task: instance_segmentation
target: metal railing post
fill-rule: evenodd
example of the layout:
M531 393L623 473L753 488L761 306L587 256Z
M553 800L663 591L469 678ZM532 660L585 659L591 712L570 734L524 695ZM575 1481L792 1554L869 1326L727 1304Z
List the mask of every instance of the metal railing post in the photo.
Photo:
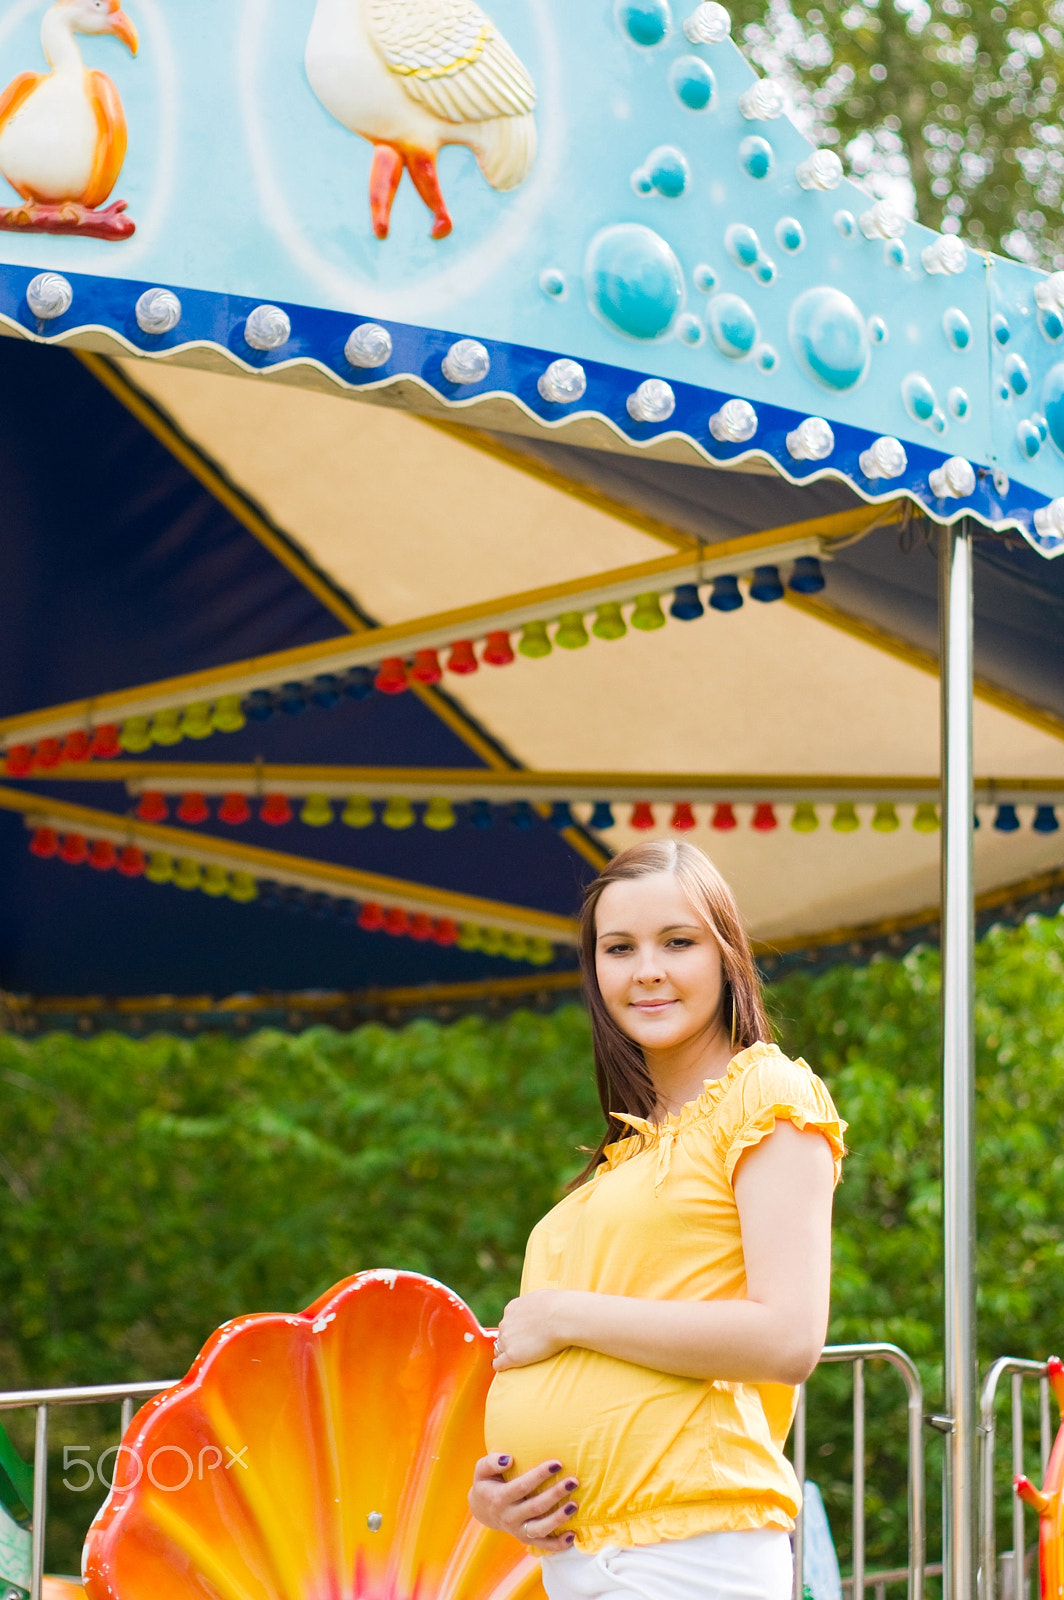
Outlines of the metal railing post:
M981 1600L997 1600L996 1544L994 1486L996 1435L995 1404L999 1382L1004 1375L1013 1376L1012 1453L1014 1468L1017 1458L1017 1433L1019 1437L1018 1456L1022 1468L1022 1405L1017 1428L1016 1386L1026 1376L1038 1376L1047 1390L1045 1363L1018 1358L1003 1357L993 1363L984 1380L979 1399L980 1417L980 1562ZM1049 1429L1048 1393L1043 1396L1040 1440L1043 1462L1048 1461ZM1022 1577L1013 1584L1015 1592L1010 1600L1020 1600L1026 1580ZM1020 1506L1019 1519L1020 1560L1022 1571L1023 1512ZM1013 1541L1015 1550L1017 1537L1017 1511L1013 1505Z
M1012 1509L1013 1562L1012 1594L1008 1600L1026 1600L1026 1586L1024 1570L1024 1553L1025 1537L1024 1506L1018 1495L1014 1494ZM1013 1373L1011 1380L1012 1473L1014 1479L1023 1473L1024 1466L1022 1389L1023 1374Z
M799 1388L793 1431L793 1464L799 1487L803 1494L806 1474L806 1388L803 1383ZM793 1541L793 1600L803 1600L804 1576L804 1502L796 1517Z
M47 1404L37 1404L35 1431L31 1559L31 1600L41 1600L43 1587L46 1535L47 1507L48 1408Z
M853 1364L853 1434L852 1511L853 1532L852 1537L853 1600L864 1600L865 1540L865 1425L864 1360L858 1357Z

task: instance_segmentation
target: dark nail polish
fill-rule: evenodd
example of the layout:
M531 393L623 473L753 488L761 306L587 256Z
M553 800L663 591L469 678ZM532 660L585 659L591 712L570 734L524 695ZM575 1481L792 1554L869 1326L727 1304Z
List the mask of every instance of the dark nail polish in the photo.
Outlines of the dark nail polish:
M500 1455L498 1459L500 1468L507 1468L511 1463L512 1457L508 1455Z
M578 1487L578 1480L570 1479L564 1483L563 1487L565 1490L570 1492L574 1490Z
M576 1503L570 1502L563 1508L565 1516L572 1516L578 1509Z
M575 1534L569 1533L565 1538L565 1544L568 1546L572 1546L575 1541Z
M556 1473L562 1471L562 1464L559 1462L548 1463L547 1470L551 1473Z

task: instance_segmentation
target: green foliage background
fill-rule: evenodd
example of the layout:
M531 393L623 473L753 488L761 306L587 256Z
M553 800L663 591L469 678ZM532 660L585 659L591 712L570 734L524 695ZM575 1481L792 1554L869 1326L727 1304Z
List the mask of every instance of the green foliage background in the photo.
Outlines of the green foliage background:
M426 1271L457 1289L489 1326L517 1287L525 1235L583 1164L577 1147L598 1137L586 1015L572 1006L552 1014L361 1030L198 1040L50 1037L31 1043L0 1035L0 1228L0 1387L178 1377L218 1322L249 1310L298 1309L346 1274L380 1264ZM923 950L905 959L778 982L770 997L783 1045L823 1074L850 1125L851 1153L837 1201L832 1341L893 1339L920 1361L931 1409L940 1402L941 1245L937 953ZM1000 1353L1042 1357L1062 1346L1061 1298L1064 1257L1064 920L993 932L979 947L978 1060L980 1363ZM898 1380L877 1368L869 1371L872 1566L905 1560L903 1410ZM849 1377L840 1369L822 1369L810 1386L810 1474L822 1484L844 1560L849 1513ZM82 1531L101 1496L62 1489L62 1445L111 1443L116 1417L101 1410L54 1413L51 1570L75 1570ZM932 1511L938 1451L929 1435ZM12 1426L26 1449L28 1418Z

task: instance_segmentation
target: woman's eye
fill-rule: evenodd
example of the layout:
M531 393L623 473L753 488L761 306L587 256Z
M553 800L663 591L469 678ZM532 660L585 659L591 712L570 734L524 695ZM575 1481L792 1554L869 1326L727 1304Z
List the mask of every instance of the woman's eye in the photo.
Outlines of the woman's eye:
M684 937L676 937L669 941L670 946L677 948L687 948L692 946L694 942L692 939Z
M624 954L629 952L631 948L630 945L621 943L619 944L614 944L608 947L606 953L611 955L616 954Z

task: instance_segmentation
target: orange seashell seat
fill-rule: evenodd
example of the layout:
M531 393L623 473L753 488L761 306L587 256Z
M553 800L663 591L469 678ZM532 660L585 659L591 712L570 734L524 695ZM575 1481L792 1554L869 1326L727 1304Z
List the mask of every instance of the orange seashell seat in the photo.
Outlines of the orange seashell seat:
M132 1421L116 1464L115 1485L89 1531L82 1564L88 1600L372 1600L544 1600L538 1564L517 1541L473 1522L465 1501L474 1463L483 1452L483 1406L492 1375L492 1341L461 1300L442 1285L416 1274L377 1270L346 1279L298 1316L266 1314L237 1318L212 1335L185 1380L148 1403Z

